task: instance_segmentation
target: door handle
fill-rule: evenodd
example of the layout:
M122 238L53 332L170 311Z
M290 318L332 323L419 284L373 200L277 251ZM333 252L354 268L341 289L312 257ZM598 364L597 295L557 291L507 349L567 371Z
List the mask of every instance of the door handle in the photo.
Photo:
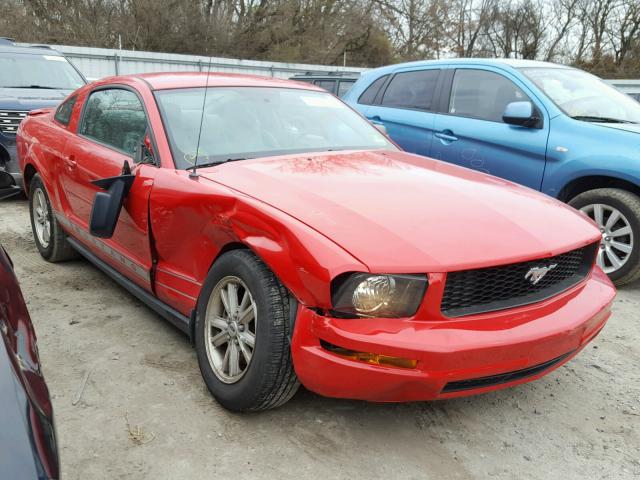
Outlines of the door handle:
M443 143L447 144L458 140L458 137L455 136L451 130L443 130L445 131L435 133L434 135L435 137L440 139Z
M64 159L65 164L69 167L71 168L75 168L77 164L76 160L74 155L70 155Z
M376 125L384 125L384 124L382 120L379 116L376 115L370 119L371 123L372 123Z

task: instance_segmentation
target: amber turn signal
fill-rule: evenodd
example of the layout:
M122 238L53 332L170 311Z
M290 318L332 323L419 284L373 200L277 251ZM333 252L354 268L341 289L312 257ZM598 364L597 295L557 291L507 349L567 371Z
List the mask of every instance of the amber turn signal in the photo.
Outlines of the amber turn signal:
M371 364L396 367L401 368L415 368L417 364L417 360L403 358L364 352L359 352L336 346L322 340L321 343L322 347L329 351L342 357Z

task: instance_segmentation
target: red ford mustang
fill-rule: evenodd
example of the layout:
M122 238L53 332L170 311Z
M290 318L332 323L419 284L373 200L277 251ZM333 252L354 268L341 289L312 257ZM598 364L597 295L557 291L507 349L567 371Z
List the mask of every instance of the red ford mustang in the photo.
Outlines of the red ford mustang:
M260 410L284 404L301 384L322 395L380 401L426 400L479 393L536 379L567 361L599 333L609 316L615 289L594 262L601 235L592 223L572 209L538 193L491 176L401 152L384 135L335 97L311 85L256 77L188 73L127 76L106 79L78 89L56 110L33 111L21 125L17 141L37 247L44 258L55 263L79 252L191 337L196 347L201 372L210 391L220 403L231 410Z

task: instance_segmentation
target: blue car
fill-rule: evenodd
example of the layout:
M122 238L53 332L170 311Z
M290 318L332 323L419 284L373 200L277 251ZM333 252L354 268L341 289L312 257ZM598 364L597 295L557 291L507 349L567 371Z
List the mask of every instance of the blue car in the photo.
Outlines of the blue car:
M19 46L10 39L0 37L0 171L10 172L11 176L0 176L0 199L20 193L22 185L22 180L19 170L15 144L16 133L20 122L31 110L57 105L70 93L86 83L84 77L61 53L46 46Z
M452 59L398 64L365 72L343 99L373 122L383 127L391 138L407 151L445 161L507 179L540 191L568 203L591 217L599 226L603 237L597 262L618 286L640 278L640 104L592 75L578 69L538 61L489 59ZM538 232L542 236L552 236L555 232Z

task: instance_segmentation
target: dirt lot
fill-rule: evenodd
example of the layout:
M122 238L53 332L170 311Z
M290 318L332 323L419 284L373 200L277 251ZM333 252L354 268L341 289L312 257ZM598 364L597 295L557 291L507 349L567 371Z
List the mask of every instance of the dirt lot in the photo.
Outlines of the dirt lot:
M63 479L135 479L278 478L374 479L510 478L531 479L639 478L640 465L640 283L619 291L612 319L598 339L570 363L541 380L512 389L454 401L389 405L327 399L301 390L289 404L275 411L249 415L231 414L219 407L208 393L198 371L195 354L188 339L85 261L53 265L41 260L33 242L25 200L0 202L0 241L12 256L39 338L39 348L55 408Z

